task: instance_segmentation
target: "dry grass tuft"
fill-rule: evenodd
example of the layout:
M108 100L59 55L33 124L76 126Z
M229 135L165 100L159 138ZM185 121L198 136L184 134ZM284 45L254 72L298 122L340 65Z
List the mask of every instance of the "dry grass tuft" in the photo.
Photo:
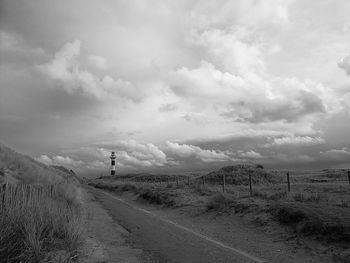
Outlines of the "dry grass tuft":
M79 203L76 198L76 188L69 185L58 184L54 185L37 186L35 185L9 185L1 187L0 192L0 258L6 262L38 262L44 258L46 253L58 250L64 250L68 252L66 257L74 257L81 240L82 223L81 216L81 208Z

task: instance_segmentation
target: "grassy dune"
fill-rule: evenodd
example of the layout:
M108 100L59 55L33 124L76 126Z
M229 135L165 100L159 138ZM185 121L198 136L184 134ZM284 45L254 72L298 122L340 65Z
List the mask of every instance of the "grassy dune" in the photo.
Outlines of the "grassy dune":
M70 185L60 183L52 185L24 185L26 184L2 186L0 189L0 258L5 262L38 262L42 260L45 262L67 262L76 257L78 247L81 241L82 219L81 208L77 198L76 188Z
M50 184L54 183L58 183L61 181L72 177L69 172L60 170L55 167L51 167L41 163L26 155L19 153L8 147L0 143L0 184L8 182L13 184L18 183L25 183L29 184L38 183L46 183Z

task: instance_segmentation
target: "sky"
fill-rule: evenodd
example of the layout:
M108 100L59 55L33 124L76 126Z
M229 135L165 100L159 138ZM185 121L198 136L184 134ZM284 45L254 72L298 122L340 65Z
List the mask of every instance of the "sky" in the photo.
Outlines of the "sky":
M168 172L206 170L238 163L258 163L270 168L304 169L350 167L350 2L346 0L243 0L239 1L161 0L74 0L48 1L0 0L0 141L5 144L46 164L64 165L83 174L109 173L110 151L116 151L117 172Z

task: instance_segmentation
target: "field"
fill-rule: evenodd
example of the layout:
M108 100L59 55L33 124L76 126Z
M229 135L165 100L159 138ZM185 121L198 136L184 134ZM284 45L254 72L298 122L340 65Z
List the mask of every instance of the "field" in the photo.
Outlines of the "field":
M89 184L99 188L121 193L130 192L137 194L139 199L169 208L185 208L196 213L215 213L221 215L235 213L254 224L261 227L265 227L276 223L292 236L298 236L338 247L342 252L350 245L350 188L346 170L296 171L290 171L290 193L287 187L286 171L277 171L248 166L234 166L225 168L206 174L180 175L160 175L144 174L128 175L117 177L104 177L90 181ZM252 192L250 192L249 181L249 172L252 176ZM223 192L223 175L225 175L225 192ZM344 254L345 261L349 259L350 255Z
M14 185L2 185L0 189L0 258L5 262L69 262L77 256L77 249L81 243L82 217L81 208L77 198L77 190L74 186L63 183L51 185L28 185L24 184Z

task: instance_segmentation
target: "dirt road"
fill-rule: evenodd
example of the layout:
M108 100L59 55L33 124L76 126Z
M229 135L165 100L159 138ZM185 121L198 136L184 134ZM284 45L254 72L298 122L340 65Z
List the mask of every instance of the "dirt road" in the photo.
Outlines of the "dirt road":
M264 260L239 249L229 246L170 220L161 217L132 203L106 192L99 190L91 189L96 197L104 206L118 223L132 233L134 241L142 247L142 249L154 256L156 262L180 262L182 263L189 262L193 263L198 262L204 263L221 262L264 262Z

